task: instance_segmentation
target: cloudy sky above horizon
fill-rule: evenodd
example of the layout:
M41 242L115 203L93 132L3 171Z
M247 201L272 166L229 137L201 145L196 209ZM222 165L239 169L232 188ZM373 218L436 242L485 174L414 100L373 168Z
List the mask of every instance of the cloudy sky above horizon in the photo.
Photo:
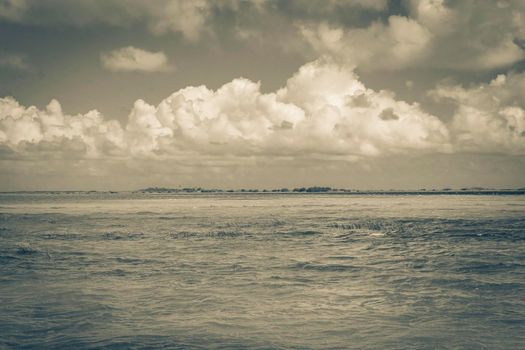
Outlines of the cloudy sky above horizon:
M411 0L250 0L150 0L0 0L0 190L101 189L133 189L151 186L253 187L262 188L322 185L352 188L434 188L476 186L506 188L525 187L525 2L520 0L477 1Z

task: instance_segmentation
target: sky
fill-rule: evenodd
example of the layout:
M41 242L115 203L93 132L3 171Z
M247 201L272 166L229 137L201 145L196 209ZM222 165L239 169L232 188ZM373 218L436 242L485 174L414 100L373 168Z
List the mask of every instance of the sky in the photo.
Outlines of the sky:
M131 190L148 187L263 188L322 186L362 189L406 189L462 187L525 188L525 2L521 0L476 1L418 0L186 0L0 0L0 190Z

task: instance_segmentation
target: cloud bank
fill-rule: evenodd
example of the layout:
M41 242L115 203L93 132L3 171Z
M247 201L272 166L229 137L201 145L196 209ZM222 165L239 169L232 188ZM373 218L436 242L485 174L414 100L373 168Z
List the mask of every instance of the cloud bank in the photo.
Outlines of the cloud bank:
M496 152L512 154L525 154L525 74L500 75L490 83L466 88L461 86L441 85L430 93L436 99L446 99L455 103L456 111L450 123L445 123L422 110L419 105L397 100L392 92L368 89L359 79L351 67L325 58L304 65L287 82L285 86L275 92L263 93L259 83L242 78L235 79L214 91L204 86L182 88L154 106L140 100L136 101L125 126L94 111L81 115L66 115L57 100L52 100L44 110L33 107L24 107L11 97L0 99L0 146L2 158L44 157L85 159L194 159L200 157L237 158L258 157L267 159L292 157L313 158L330 158L354 161L361 158L409 154L465 152Z
M44 1L36 0L2 0L0 4L0 18L12 22L33 25L60 25L80 27L103 24L119 27L126 27L142 23L146 25L152 33L159 35L171 32L181 34L186 40L193 41L198 40L202 33L207 30L206 25L212 6L211 1L201 0L186 1L182 0L158 0L154 1L132 0L106 0L76 1L48 0Z
M172 66L168 65L168 60L166 56L163 52L151 52L130 46L128 46L105 53L102 53L100 57L103 67L111 71L118 72L140 71L145 72L160 72L172 70Z
M454 142L458 150L471 152L492 153L525 154L525 73L518 74L514 73L499 75L489 83L480 84L466 88L459 85L443 84L428 93L438 101L446 101L454 103L456 110L450 127L454 132Z
M407 15L390 15L386 21L377 18L366 27L348 27L343 24L324 21L300 21L296 22L299 33L317 54L328 54L367 70L387 69L391 70L409 67L425 67L464 70L490 70L509 66L525 58L525 27L524 22L525 2L517 0L488 1L484 2L469 0L457 2L447 2L443 0L412 0L405 2Z
M232 26L223 33L237 32L237 39L274 45L278 35L283 50L297 50L304 53L305 44L317 56L329 54L339 59L367 70L401 69L414 66L421 67L462 70L488 70L506 67L525 59L525 2L518 0L479 1L411 0L401 1L397 9L394 2L383 0L323 0L298 1L258 0L251 1L235 0L212 1L208 0L169 0L147 1L138 0L74 1L50 0L5 0L0 3L0 20L34 26L42 25L86 27L103 25L117 27L128 27L143 25L156 35L176 34L191 42L195 42L206 36L217 39L227 26Z

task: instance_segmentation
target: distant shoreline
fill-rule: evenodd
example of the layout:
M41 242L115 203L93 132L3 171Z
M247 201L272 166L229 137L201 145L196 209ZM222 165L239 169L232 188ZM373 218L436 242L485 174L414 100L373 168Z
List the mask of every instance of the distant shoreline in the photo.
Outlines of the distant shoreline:
M330 195L525 195L525 188L513 189L451 189L409 190L358 190L311 187L312 188L286 189L260 190L246 189L238 189L232 190L191 188L181 189L155 188L150 188L132 191L97 191L93 190L87 191L68 190L56 191L0 191L0 194L100 194L130 194L173 195L197 195L218 194L241 195L274 195L278 194L301 195L317 195L321 194Z

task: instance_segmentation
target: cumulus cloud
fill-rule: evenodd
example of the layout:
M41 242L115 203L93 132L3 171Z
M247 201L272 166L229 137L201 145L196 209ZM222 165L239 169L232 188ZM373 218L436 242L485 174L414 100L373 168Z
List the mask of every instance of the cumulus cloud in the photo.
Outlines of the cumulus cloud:
M249 43L275 45L275 36L279 35L282 49L293 51L294 45L300 51L304 51L300 41L319 55L328 54L369 70L386 69L400 69L413 66L465 70L490 70L509 66L525 59L525 2L518 0L481 1L411 0L401 1L400 11L392 12L393 5L385 0L320 0L302 1L292 0L284 2L269 0L246 1L240 0L213 1L209 0L161 0L155 1L123 0L90 1L34 0L5 0L0 3L0 20L33 25L54 25L93 26L101 24L124 27L143 25L157 36L175 32L190 41L197 41L206 33L213 36L235 33L237 38Z
M98 158L104 155L116 154L124 148L124 137L120 124L114 120L105 120L101 114L96 111L91 111L83 115L72 116L63 114L59 101L52 100L44 110L40 110L33 106L26 108L12 98L8 97L0 99L0 144L6 146L14 152L20 154L49 153L53 156L58 156L75 154L81 158Z
M197 40L205 29L206 22L211 10L210 2L203 0L198 0L186 1L180 0L172 1L165 2L164 6L157 6L157 4L147 7L153 19L149 21L149 27L154 33L161 34L171 31L176 32L181 32L188 40Z
M518 74L514 73L499 75L489 83L485 83L468 87L450 84L442 84L429 93L438 101L447 100L454 103L456 108L450 128L454 136L455 147L459 151L483 152L488 153L495 152L513 154L525 154L525 73Z
M447 2L443 0L415 0L405 2L408 14L404 16L395 15L388 17L387 21L376 20L366 27L348 27L339 23L335 23L310 21L298 24L300 34L316 53L330 55L368 70L383 69L397 69L412 66L466 70L490 70L508 66L525 59L525 34L523 18L525 11L524 1L481 2L468 0L459 2Z
M224 157L314 157L319 155L351 159L362 157L413 152L448 152L450 148L448 130L440 120L422 111L418 105L396 100L391 92L366 89L350 67L322 59L305 65L277 92L261 93L260 84L243 78L235 79L216 90L201 86L184 88L174 93L155 107L139 99L132 108L127 124L123 126L116 121L105 119L96 111L74 116L64 114L58 102L53 100L44 111L33 107L23 107L10 97L2 99L0 105L0 143L19 155L27 155L36 152L72 153L90 158L119 157L143 158L213 156Z
M354 28L348 29L323 23L317 25L305 24L299 25L300 32L309 44L319 53L341 58L350 63L365 69L393 69L402 68L425 57L427 53L427 47L432 35L430 31L416 21L402 16L390 16L386 24L376 20L367 28Z
M433 43L435 55L431 63L439 67L472 70L470 69L487 70L509 66L525 58L525 52L518 42L521 35L519 26L515 22L516 17L524 13L525 7L523 1L506 1L490 2L466 1L447 4L442 0L426 0L424 1L411 1L412 15L423 25L429 28L437 34Z
M151 72L160 72L172 70L174 68L168 64L168 60L164 52L152 52L130 46L127 47L119 48L106 53L102 53L100 57L103 67L111 71L118 72L128 72L132 71Z
M437 100L448 100L456 104L456 112L451 122L447 124L427 113L417 104L398 100L392 92L371 90L361 82L351 66L326 59L320 59L302 66L278 91L262 93L260 83L242 78L235 79L214 90L204 86L190 86L175 92L155 106L141 100L136 101L125 124L103 117L97 110L81 115L66 115L55 99L43 110L22 106L11 97L0 99L0 146L2 157L72 157L77 159L173 159L189 161L197 159L227 160L230 165L241 159L339 159L351 161L364 158L394 155L457 152L525 154L525 74L500 75L489 83L469 87L442 84L430 93Z

